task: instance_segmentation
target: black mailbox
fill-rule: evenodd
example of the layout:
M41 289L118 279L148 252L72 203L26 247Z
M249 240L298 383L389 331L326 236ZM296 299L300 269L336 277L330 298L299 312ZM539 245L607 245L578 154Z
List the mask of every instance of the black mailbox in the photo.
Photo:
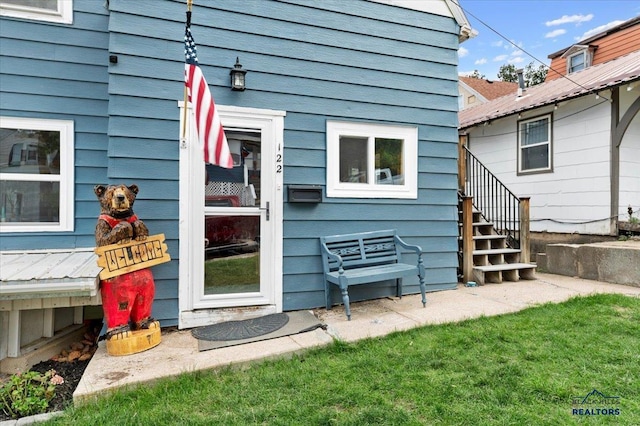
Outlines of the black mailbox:
M288 185L288 201L292 203L318 203L322 202L322 187L313 185Z

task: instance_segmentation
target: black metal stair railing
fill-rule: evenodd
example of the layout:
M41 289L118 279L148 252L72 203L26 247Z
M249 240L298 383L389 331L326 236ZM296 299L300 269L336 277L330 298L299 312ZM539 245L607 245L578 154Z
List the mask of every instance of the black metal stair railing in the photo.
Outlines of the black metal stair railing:
M464 146L463 146L466 157L466 166L465 195L472 197L475 208L480 211L488 222L492 222L497 232L507 237L507 244L513 248L520 248L520 199L514 194Z

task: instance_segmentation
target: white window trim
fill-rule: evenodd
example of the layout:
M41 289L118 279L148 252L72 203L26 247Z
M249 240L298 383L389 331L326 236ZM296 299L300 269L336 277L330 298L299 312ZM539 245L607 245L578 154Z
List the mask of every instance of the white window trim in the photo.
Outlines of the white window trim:
M570 49L562 56L566 58L566 74L568 75L576 73L586 69L592 66L593 57L593 53L594 49L590 46L586 45L583 46L577 45ZM579 55L583 55L584 61L584 68L579 70L571 71L571 59Z
M59 218L59 222L53 223L21 222L14 223L6 222L0 222L0 233L19 232L67 232L74 231L74 122L70 120L59 120L10 117L0 117L0 128L14 128L60 132L60 175L36 175L5 173L0 173L0 180L13 181L60 181Z
M526 174L544 172L552 171L552 127L553 121L552 114L547 114L520 121L517 122L518 130L517 134L518 140L518 154L517 158L518 164L518 174ZM545 119L546 117L548 120L547 135L547 141L526 145L522 145L522 126L527 123ZM523 159L523 149L531 148L546 145L547 145L548 159L547 167L532 169L523 169L522 165Z
M58 6L56 11L39 8L30 7L7 3L0 1L0 15L2 16L33 20L52 22L66 24L73 24L73 0L57 0Z
M583 49L583 51L578 52L567 57L567 74L573 74L573 73L581 71L587 68L589 64L588 63L587 51ZM582 68L578 70L572 70L571 65L572 60L574 57L581 56L579 55L583 56L583 68Z
M327 197L346 198L380 198L417 199L417 191L418 133L417 127L376 124L357 122L327 121L327 177ZM375 137L395 139L400 139L404 140L403 160L405 180L404 185L364 184L360 183L340 182L339 163L339 136L351 136L371 138ZM372 174L374 169L373 158L371 158L369 168Z

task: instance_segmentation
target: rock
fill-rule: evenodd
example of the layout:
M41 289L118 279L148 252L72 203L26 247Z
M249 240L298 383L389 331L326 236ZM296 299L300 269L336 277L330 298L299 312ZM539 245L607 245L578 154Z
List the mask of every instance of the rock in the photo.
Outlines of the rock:
M82 353L79 351L77 350L73 350L75 351L70 352L68 358L69 361L73 361L81 357Z
M75 342L71 344L71 349L74 351L81 350L84 348L84 344L80 342Z

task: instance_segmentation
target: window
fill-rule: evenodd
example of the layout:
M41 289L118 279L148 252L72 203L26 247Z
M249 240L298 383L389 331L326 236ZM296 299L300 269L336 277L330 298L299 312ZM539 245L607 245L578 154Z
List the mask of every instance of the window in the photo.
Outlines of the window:
M417 127L392 126L362 123L327 121L327 197L362 198L402 198L417 199Z
M568 59L568 73L570 74L581 70L586 67L586 52L584 51L571 56Z
M587 68L591 66L594 51L597 46L583 45L578 44L569 48L561 57L566 59L566 73L569 74L574 73Z
M524 173L546 171L551 171L551 114L522 121L518 122L519 130L518 134L519 158L519 164L518 171Z
M0 232L73 231L73 205L74 201L73 188L74 177L73 168L74 126L73 121L0 117Z
M73 22L73 0L0 0L0 14L4 16L43 21L54 22L69 24Z

